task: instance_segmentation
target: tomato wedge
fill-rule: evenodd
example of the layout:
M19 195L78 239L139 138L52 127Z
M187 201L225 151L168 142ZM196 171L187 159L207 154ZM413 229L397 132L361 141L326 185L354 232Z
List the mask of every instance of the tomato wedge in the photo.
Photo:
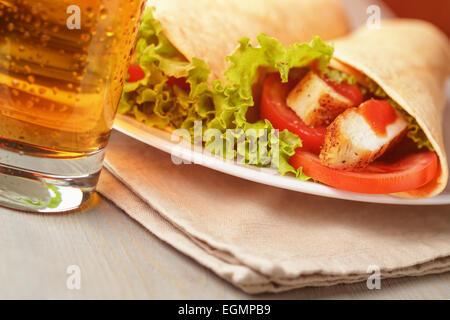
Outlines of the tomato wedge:
M260 107L261 117L270 121L275 129L283 130L287 129L289 131L298 135L303 140L303 146L302 150L310 151L316 154L320 153L320 149L323 144L326 131L326 127L315 127L315 128L307 126L286 104L286 98L288 94L293 87L292 84L286 83L282 83L278 74L271 74L266 79L264 83Z
M361 91L358 87L358 86L350 84L344 82L340 83L336 83L332 81L327 78L324 78L325 82L335 90L335 91L348 99L356 106L360 105L363 101L364 97Z
M177 86L187 92L189 92L190 88L190 85L186 82L186 78L180 78L172 77L168 77L167 84L172 87L175 86Z
M136 82L145 78L145 73L142 68L139 65L133 64L132 63L129 67L128 72L129 78L128 76L127 82Z
M131 64L129 67L128 72L129 78L128 76L127 82L136 82L145 78L145 72L140 66L135 64ZM186 82L186 78L185 78L168 77L167 84L172 87L177 86L187 92L190 90L190 85Z
M321 164L318 156L298 149L294 156L291 157L290 164L296 169L302 167L305 174L327 185L343 190L369 194L382 194L402 192L417 189L427 184L435 178L438 168L438 158L436 153L428 151L408 154L393 162L376 161L362 171L356 172L352 172L340 170L328 167Z

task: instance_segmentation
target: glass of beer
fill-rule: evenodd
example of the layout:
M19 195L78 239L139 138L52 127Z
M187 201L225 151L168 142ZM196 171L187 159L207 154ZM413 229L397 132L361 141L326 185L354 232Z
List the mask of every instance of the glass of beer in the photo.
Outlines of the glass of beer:
M145 0L0 0L0 205L25 211L40 212L62 212L77 209L91 198L98 180L108 139L134 47L142 11L145 5Z

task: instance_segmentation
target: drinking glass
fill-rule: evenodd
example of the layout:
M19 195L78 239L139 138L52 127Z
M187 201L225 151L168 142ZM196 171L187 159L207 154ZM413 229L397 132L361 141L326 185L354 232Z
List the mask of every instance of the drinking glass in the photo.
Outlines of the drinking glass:
M0 0L0 205L21 210L37 212L62 212L78 208L89 200L95 189L99 176L111 128L134 47L142 11L145 4L145 0Z

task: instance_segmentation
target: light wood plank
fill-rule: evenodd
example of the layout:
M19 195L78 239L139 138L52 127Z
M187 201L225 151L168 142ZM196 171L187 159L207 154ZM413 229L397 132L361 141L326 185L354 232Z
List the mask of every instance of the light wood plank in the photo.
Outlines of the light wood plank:
M274 299L450 299L450 273L421 277L393 279L382 281L382 289L373 291L367 289L364 283L323 288L305 288L275 295L269 294L250 296L235 288L212 273L158 239L109 202L97 195L97 205L90 210L66 215L35 215L0 209L0 298L5 299L251 299L255 298ZM82 279L81 290L69 290L66 286L67 277L66 270L69 265L80 265Z

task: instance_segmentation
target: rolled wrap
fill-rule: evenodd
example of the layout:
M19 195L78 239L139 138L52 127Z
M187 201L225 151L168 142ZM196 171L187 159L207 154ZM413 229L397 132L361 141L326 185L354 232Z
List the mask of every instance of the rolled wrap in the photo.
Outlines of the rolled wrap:
M223 72L229 67L226 58L237 46L237 41L243 37L247 37L254 41L257 35L263 33L276 38L284 44L288 45L298 42L310 41L313 36L318 35L325 40L331 39L348 34L349 28L347 18L340 3L336 0L173 0L152 0L148 3L156 8L155 16L162 24L164 33L174 46L191 62L193 57L204 59L211 69L213 79L223 77Z
M364 74L373 80L395 101L408 113L414 117L428 138L439 157L440 163L439 174L432 182L416 190L395 194L398 196L412 198L430 197L438 194L444 190L448 181L448 163L443 140L443 120L445 100L445 82L450 73L450 46L449 39L438 29L425 21L404 19L384 20L379 29L371 29L364 27L344 38L334 42L335 48L334 58Z
M352 34L335 41L335 60L371 78L393 99L407 112L416 119L439 156L440 164L438 176L429 184L416 190L395 194L398 196L416 198L433 196L443 191L448 181L448 165L443 140L444 81L449 73L450 49L448 38L431 24L422 21L397 19L392 21L384 20L379 29L371 29L364 27ZM310 41L314 34L328 40L346 34L349 29L347 20L342 8L337 0L201 0L192 1L178 0L152 0L149 4L156 7L155 16L161 22L164 34L179 51L190 61L195 57L205 60L211 69L212 73L211 78L223 78L223 73L229 66L226 57L234 51L240 38L247 37L254 41L257 35L264 33L276 38L286 45L298 42Z

